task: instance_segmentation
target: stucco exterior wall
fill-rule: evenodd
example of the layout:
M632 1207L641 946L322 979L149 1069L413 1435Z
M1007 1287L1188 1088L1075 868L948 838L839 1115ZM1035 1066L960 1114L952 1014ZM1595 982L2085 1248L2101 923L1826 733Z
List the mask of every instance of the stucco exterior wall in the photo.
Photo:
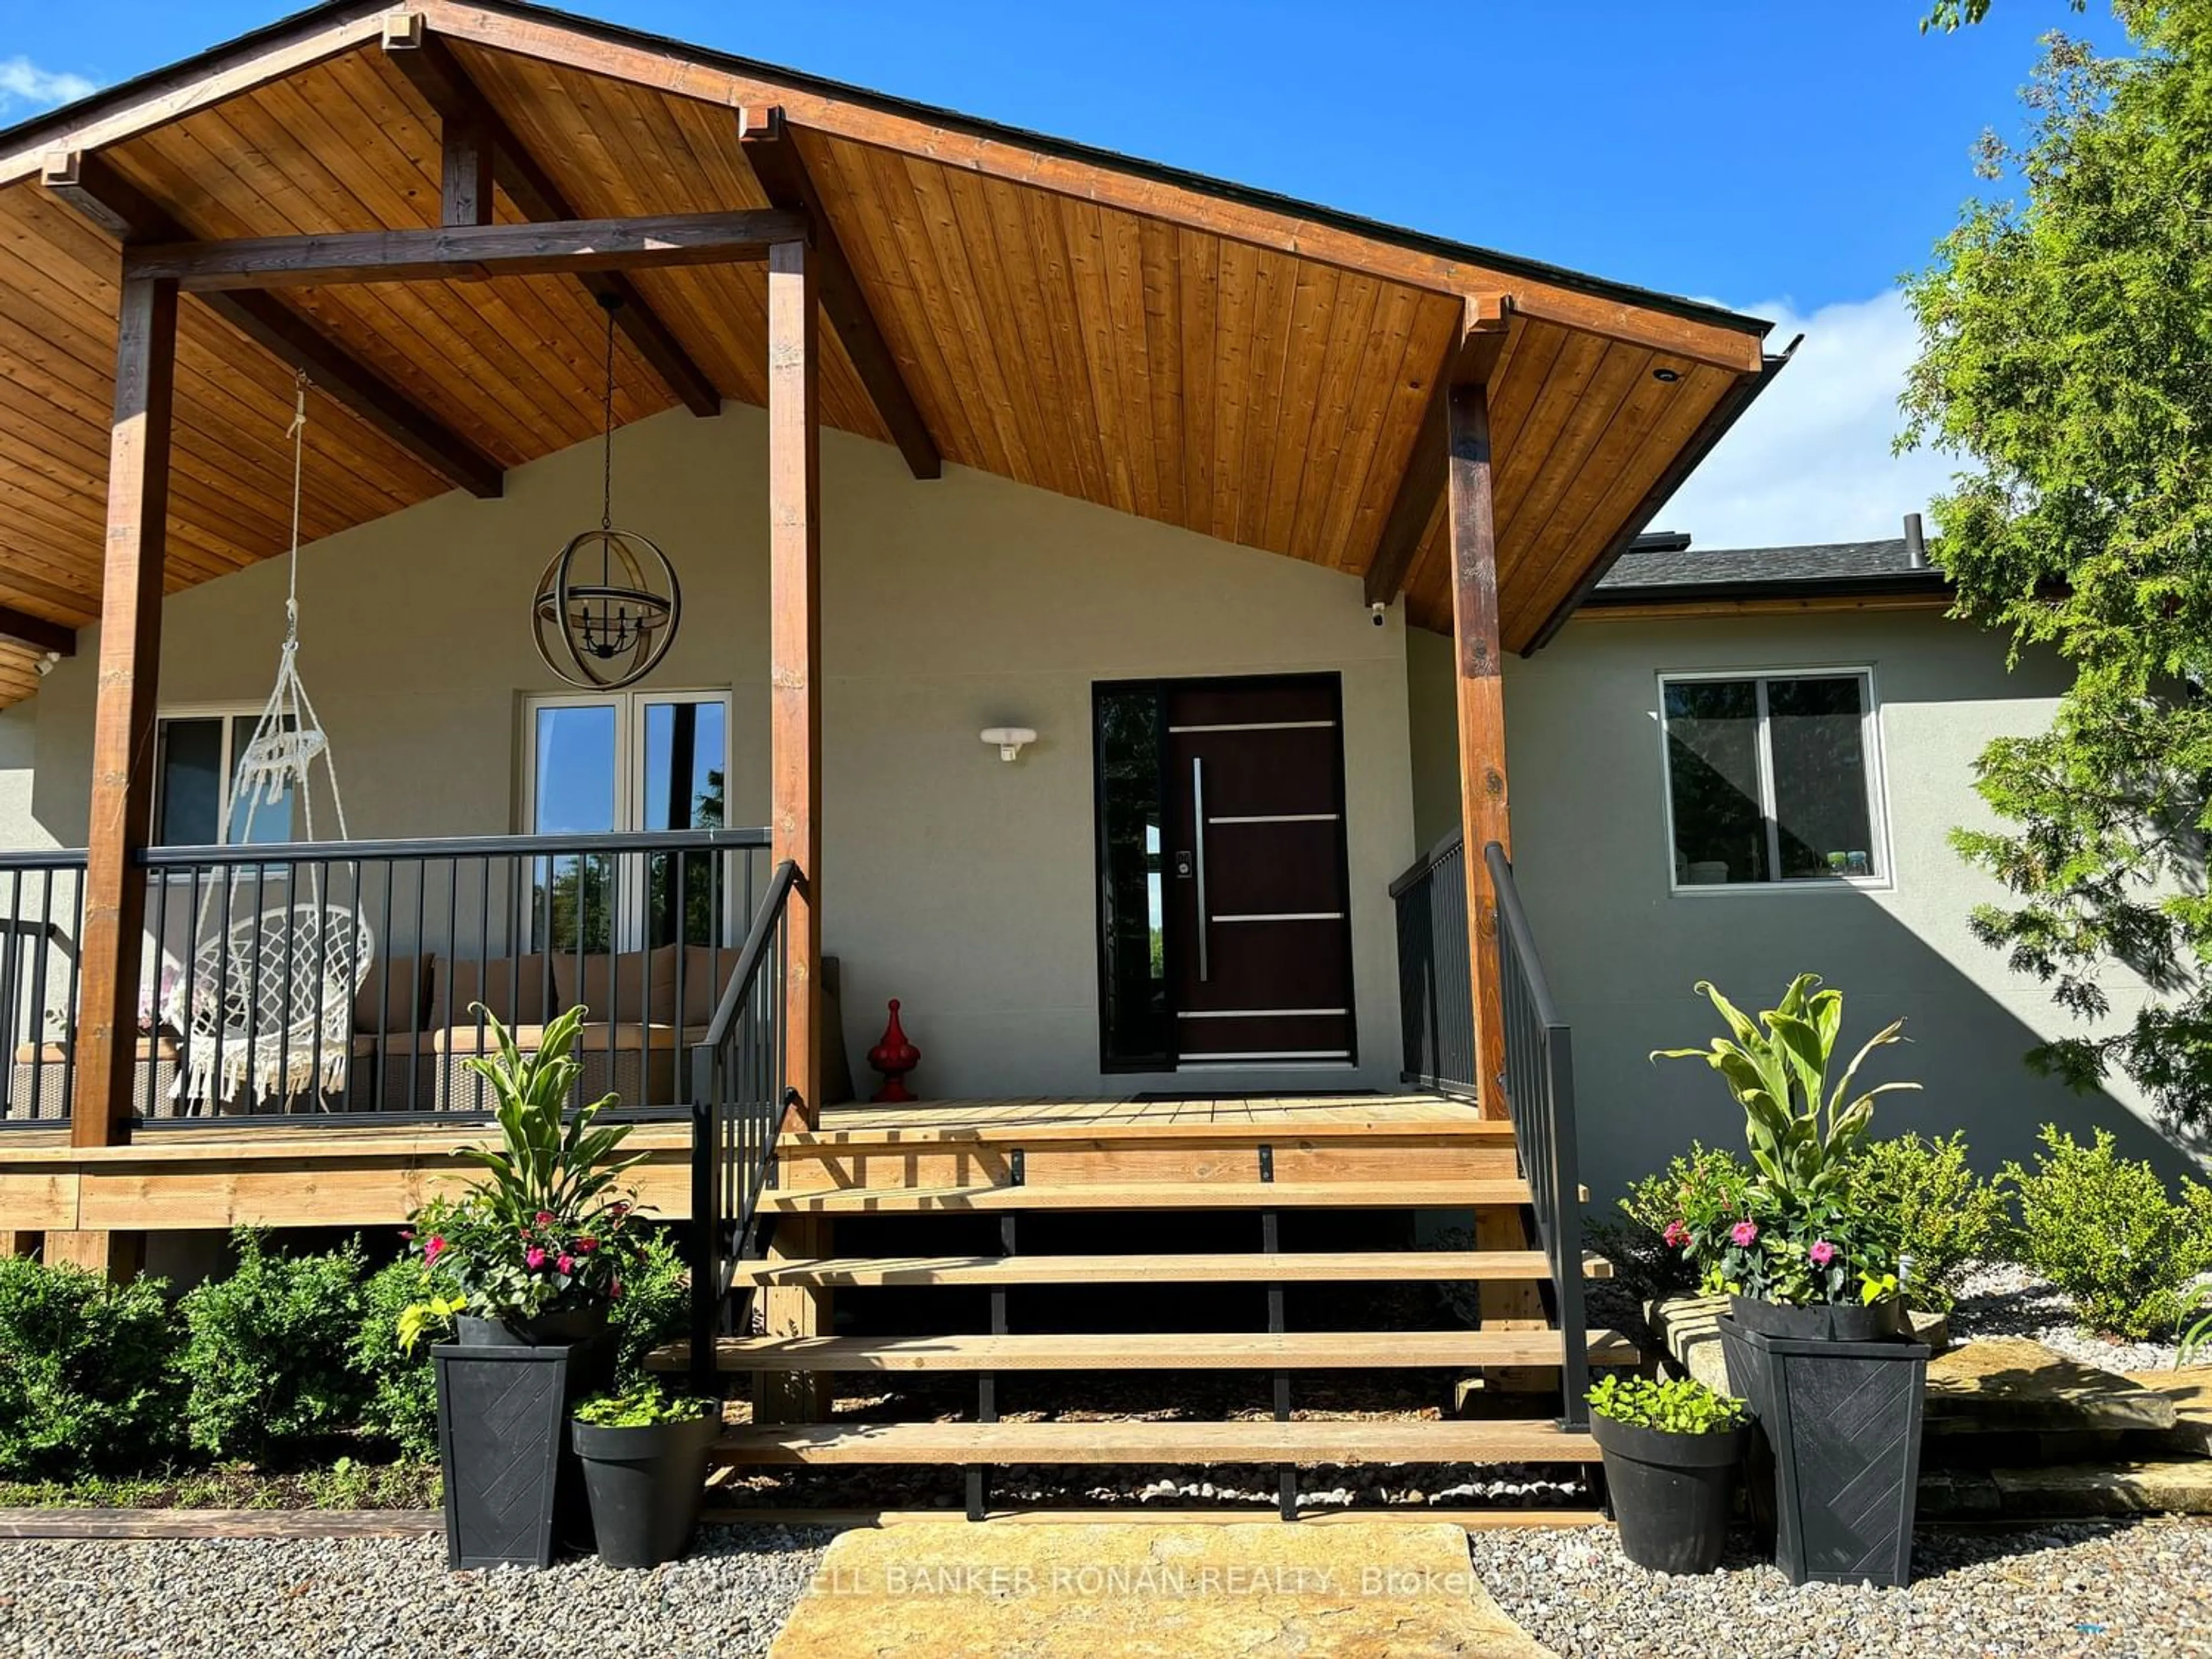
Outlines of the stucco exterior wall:
M957 467L917 483L891 448L828 432L823 440L824 937L843 964L848 1046L857 1068L894 994L925 1060L914 1083L936 1097L1172 1088L1172 1079L1099 1075L1090 697L1095 680L1326 670L1343 676L1360 1066L1352 1073L1209 1077L1207 1087L1387 1086L1399 1069L1394 922L1386 888L1413 852L1402 628L1372 626L1355 579L1143 521ZM501 833L518 827L522 697L557 690L526 634L526 603L546 558L597 513L598 454L591 445L512 472L501 501L453 495L310 547L301 559L302 672L332 738L353 835L364 837ZM714 421L674 411L618 434L616 516L659 541L680 568L687 608L680 635L651 687L733 690L729 822L768 821L766 434L761 412L733 404ZM173 597L166 608L161 692L164 707L264 699L275 666L285 577L279 562ZM78 657L55 668L35 702L37 782L26 824L0 819L0 834L81 846L87 810L95 642L88 633ZM994 724L1035 726L1042 740L1008 766L976 736ZM0 815L7 801L9 723L0 721Z
M1846 993L1846 1042L1902 1017L1911 1045L1884 1051L1865 1076L1921 1081L1922 1093L1883 1097L1876 1121L1889 1131L1965 1129L1978 1165L2029 1156L2039 1126L2054 1121L2083 1138L2092 1124L2113 1127L2127 1152L2178 1171L2185 1160L2124 1098L2081 1097L2029 1073L2020 1056L2037 1039L2070 1029L2038 983L2015 976L1967 931L1971 908L2002 890L1960 861L1946 843L1952 827L1990 819L1972 787L1972 762L1991 737L2043 729L2065 681L2055 660L2033 659L2008 673L2002 641L1932 613L1853 614L1802 617L1571 624L1545 653L1506 665L1505 708L1516 872L1553 988L1572 1028L1585 1180L1603 1200L1692 1139L1740 1146L1741 1118L1712 1073L1692 1062L1650 1063L1652 1048L1701 1045L1719 1028L1692 985L1710 977L1741 1006L1768 1006L1796 972L1814 970ZM1671 892L1656 677L1664 671L1782 670L1834 665L1873 670L1884 766L1892 879L1871 890L1839 884ZM1424 842L1450 828L1451 755L1436 735L1453 732L1449 646L1415 637L1408 652L1417 810ZM2109 983L2116 1018L2131 1015L2140 987L2117 972Z

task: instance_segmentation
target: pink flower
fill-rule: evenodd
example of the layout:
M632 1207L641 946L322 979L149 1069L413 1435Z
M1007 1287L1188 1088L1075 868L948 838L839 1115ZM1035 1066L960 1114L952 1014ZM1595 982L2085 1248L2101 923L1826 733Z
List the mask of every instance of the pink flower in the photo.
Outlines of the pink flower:
M425 1264L434 1264L438 1258L447 1248L447 1243L442 1237L434 1235L424 1244Z
M598 1249L598 1240L591 1236L578 1239L575 1249L579 1253L588 1254Z
M1834 1259L1838 1253L1836 1248L1831 1242L1822 1239L1813 1243L1808 1249L1808 1256L1814 1266L1824 1267L1828 1266Z
M536 1213L534 1219L535 1224L540 1228L544 1228L551 1225L555 1218L550 1212L541 1210Z
M1680 1249L1689 1242L1690 1233L1685 1223L1679 1218L1668 1223L1662 1233L1663 1242L1671 1248Z
M573 1273L575 1265L574 1257L567 1254L562 1254L557 1259L556 1263L559 1272L565 1275Z
M533 1247L526 1251L525 1255L526 1265L533 1271L542 1268L547 1260L546 1252L540 1248Z
M611 1300L620 1300L623 1294L623 1286L618 1279L611 1282L609 1292Z
M1730 1237L1733 1243L1739 1247L1748 1247L1755 1242L1759 1236L1759 1229L1755 1223L1748 1219L1740 1221L1731 1229Z

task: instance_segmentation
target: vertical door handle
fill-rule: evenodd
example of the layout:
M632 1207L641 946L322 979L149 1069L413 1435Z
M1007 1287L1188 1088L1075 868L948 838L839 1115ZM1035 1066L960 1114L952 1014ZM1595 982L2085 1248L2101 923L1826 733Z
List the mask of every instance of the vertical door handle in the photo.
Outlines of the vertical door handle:
M1210 929L1206 888L1206 822L1204 793L1204 772L1202 758L1194 756L1192 777L1195 862L1195 894L1198 929L1198 978L1202 984L1210 979L1209 939Z

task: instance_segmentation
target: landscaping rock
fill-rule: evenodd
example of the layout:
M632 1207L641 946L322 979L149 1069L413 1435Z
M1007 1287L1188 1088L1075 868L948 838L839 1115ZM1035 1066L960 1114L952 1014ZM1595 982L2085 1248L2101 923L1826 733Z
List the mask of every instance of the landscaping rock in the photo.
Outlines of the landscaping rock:
M848 1532L836 1540L772 1650L776 1659L846 1659L849 1655L898 1653L1014 1656L1249 1656L1316 1653L1384 1659L1404 1654L1468 1654L1501 1659L1547 1659L1549 1653L1504 1616L1474 1578L1463 1533L1449 1525L1356 1524L1323 1526L1087 1524L980 1527L954 1521Z
M2188 1460L2166 1462L2143 1462L2082 1464L2025 1469L2000 1468L1990 1471L2008 1517L2047 1520L2106 1516L2153 1515L2212 1516L2212 1462Z
M2179 1419L2174 1401L2122 1376L2063 1358L2039 1342L2024 1338L1993 1338L1968 1343L1929 1364L1925 1430L1930 1437L1996 1434L2062 1434L2172 1430Z
M2212 1456L2212 1365L2130 1373L2130 1380L2172 1402L2178 1415L2175 1427L2159 1437L2161 1449L2183 1455Z
M1645 1318L1675 1372L1692 1378L1723 1394L1729 1391L1717 1320L1729 1310L1729 1298L1724 1295L1706 1297L1684 1294L1661 1298L1645 1305Z

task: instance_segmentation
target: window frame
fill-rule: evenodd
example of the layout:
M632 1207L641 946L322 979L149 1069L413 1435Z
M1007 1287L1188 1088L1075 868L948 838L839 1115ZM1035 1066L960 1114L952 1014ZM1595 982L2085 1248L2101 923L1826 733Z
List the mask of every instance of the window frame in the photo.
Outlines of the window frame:
M214 701L160 707L156 712L153 787L146 831L149 848L185 847L195 843L159 842L157 838L162 816L166 744L163 728L173 722L219 721L222 738L216 839L211 845L226 848L234 845L228 837L234 814L237 747L235 740L238 720L258 722L266 711L266 704ZM296 817L293 827L295 836L301 828Z
M538 711L544 708L616 706L615 752L617 825L612 833L628 835L652 833L639 827L643 811L646 785L640 762L647 704L719 704L723 710L725 814L726 826L730 780L734 769L735 728L732 687L552 692L524 694L521 702L519 793L517 806L518 834L540 834L535 824L539 759L536 738Z
M1669 896L1701 898L1750 893L1892 890L1895 885L1895 866L1890 842L1887 775L1881 735L1881 703L1875 669L1871 662L1659 670L1655 676L1656 732L1659 751L1663 825L1662 852ZM1861 726L1869 850L1877 861L1875 872L1864 877L1826 875L1787 878L1780 875L1780 827L1777 817L1767 687L1774 680L1858 678L1865 690ZM1759 803L1772 874L1762 880L1711 884L1690 884L1677 877L1672 764L1667 720L1667 690L1672 684L1753 681L1759 714L1754 737L1760 793Z

